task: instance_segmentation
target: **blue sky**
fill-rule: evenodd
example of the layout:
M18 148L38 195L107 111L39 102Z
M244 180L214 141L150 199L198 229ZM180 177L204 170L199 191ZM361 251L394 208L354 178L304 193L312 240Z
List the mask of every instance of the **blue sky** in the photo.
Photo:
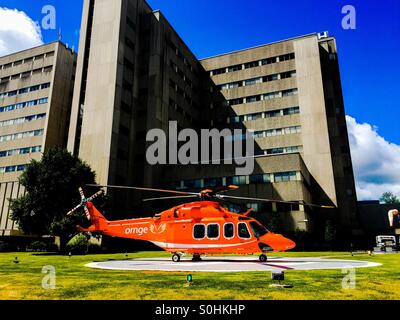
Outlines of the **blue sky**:
M198 58L202 58L310 33L325 31L336 37L337 41L346 113L353 118L348 118L348 124L359 197L363 199L375 198L384 191L393 190L400 196L400 110L399 102L400 79L400 0L301 0L295 1L245 0L147 0L154 9L160 9L176 30ZM32 20L40 22L43 18L42 7L46 5L53 5L56 9L57 30L42 30L44 43L57 40L60 28L62 32L62 41L78 49L81 14L83 0L0 0L0 6L25 12ZM344 16L341 11L345 5L353 5L356 10L356 30L344 30L341 23ZM7 31L2 30L2 20L0 16L0 50L1 48L1 31L7 40ZM19 27L15 26L17 39Z

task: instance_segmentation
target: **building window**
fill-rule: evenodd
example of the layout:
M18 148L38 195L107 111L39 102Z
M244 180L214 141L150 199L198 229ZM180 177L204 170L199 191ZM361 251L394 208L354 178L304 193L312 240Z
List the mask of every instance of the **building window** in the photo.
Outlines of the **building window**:
M237 98L239 99L234 99L229 101L229 105L234 105L243 104L243 98Z
M294 53L290 53L290 54L281 55L279 56L279 60L280 62L285 61L291 60L295 58L295 54Z
M257 174L255 175L251 175L249 178L250 185L251 184L257 184L264 183L264 175L262 174Z
M272 57L270 58L269 58L261 60L261 64L264 65L266 65L276 63L277 59L276 57Z
M245 63L244 65L245 69L257 67L259 66L259 62L257 61L252 61L254 62Z
M298 90L297 88L295 89L291 89L282 91L282 96L284 97L297 95L298 94Z
M296 71L289 71L287 72L281 73L281 79L284 79L294 77L296 76Z
M245 80L245 86L249 86L254 85L260 83L262 83L262 78L255 78L251 79Z
M295 172L284 172L282 173L275 173L274 176L274 182L283 182L296 181L297 179L297 173Z
M242 70L242 65L234 65L236 66L232 66L228 67L228 72L230 72L228 73L233 72L237 71Z
M226 69L225 68L222 68L214 70L213 69L212 74L213 76L225 73L226 71Z
M31 71L27 71L29 72L25 72L21 74L21 76L22 78L26 78L31 76Z
M280 96L280 92L272 92L270 93L264 94L263 97L264 100L270 100L282 97Z
M56 52L53 51L46 53L46 58L53 57L55 53Z
M23 88L18 90L18 94L22 94L27 93L29 92L29 88Z
M44 68L44 72L47 73L52 72L53 67L51 66L46 67Z
M289 108L283 110L283 115L291 115L300 113L300 111L299 107L293 107Z
M258 95L256 96L247 97L246 99L246 103L253 103L261 100L261 96Z
M217 187L222 185L222 178L206 178L208 179L204 179L204 186L207 187Z

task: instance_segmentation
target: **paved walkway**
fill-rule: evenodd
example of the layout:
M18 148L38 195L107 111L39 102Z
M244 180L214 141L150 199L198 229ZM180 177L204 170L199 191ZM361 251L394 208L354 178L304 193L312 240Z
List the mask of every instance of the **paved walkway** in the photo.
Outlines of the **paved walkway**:
M215 257L203 257L202 261L196 262L191 261L191 257L182 258L180 262L176 263L167 258L149 258L125 260L113 260L101 262L95 262L87 264L86 266L92 268L116 270L127 270L166 271L215 272L234 272L257 271L312 270L372 267L379 266L379 263L351 260L326 259L313 257L311 258L304 257L298 258L269 257L267 262L263 263L259 262L258 257L231 257L227 258Z

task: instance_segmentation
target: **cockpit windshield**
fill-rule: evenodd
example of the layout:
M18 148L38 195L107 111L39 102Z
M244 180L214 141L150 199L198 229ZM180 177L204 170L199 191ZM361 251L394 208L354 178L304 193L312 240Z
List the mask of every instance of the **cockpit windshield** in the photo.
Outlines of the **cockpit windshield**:
M261 237L267 233L268 233L268 231L265 227L260 224L256 222L252 221L251 223L250 221L250 226L252 230L254 235L256 238L260 238Z

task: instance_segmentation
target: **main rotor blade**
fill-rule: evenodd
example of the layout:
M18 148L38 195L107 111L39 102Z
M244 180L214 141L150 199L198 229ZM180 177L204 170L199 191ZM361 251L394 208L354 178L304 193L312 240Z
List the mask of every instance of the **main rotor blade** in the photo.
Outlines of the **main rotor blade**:
M159 192L166 193L178 194L185 195L194 195L198 196L199 194L200 193L188 192L178 191L174 190L160 189L149 188L139 187L121 186L113 185L101 185L91 184L87 184L87 186L97 187L104 188L126 189L145 191Z
M99 196L103 194L103 191L101 190L97 192L86 200L89 202L90 202Z
M84 200L85 198L85 196L82 188L80 186L79 189L78 188L81 198L81 200Z
M217 198L225 199L223 198L242 200L256 201L261 202L275 202L289 204L302 205L312 207L316 207L329 209L333 209L336 207L332 206L320 205L314 204L310 204L302 202L288 201L278 200L266 199L258 198L240 197L234 196L220 195L216 195Z
M72 209L67 213L67 216L71 215L73 213L77 210L83 205L81 204L78 205Z
M195 195L186 195L184 196L176 196L166 197L162 197L152 198L142 199L143 202L159 200L177 199L186 198L196 198L199 196Z

